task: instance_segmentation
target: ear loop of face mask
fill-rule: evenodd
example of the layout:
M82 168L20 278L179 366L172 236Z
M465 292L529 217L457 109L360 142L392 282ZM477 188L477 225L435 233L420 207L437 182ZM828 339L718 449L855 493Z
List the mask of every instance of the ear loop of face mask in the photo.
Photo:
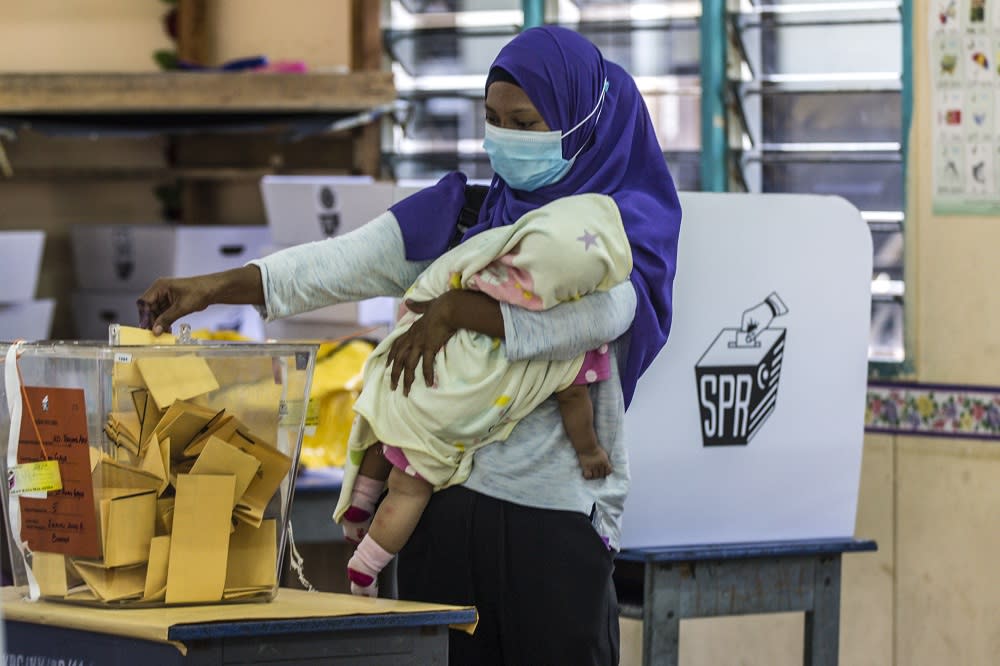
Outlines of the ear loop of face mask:
M596 105L592 111L574 127L561 135L561 140L565 138L585 124L591 117L597 114L594 125L593 131L595 131L600 118L601 113L603 110L604 99L609 88L609 80L605 79L600 96ZM587 141L584 141L580 148L569 160L570 162L574 161L587 145L588 137Z

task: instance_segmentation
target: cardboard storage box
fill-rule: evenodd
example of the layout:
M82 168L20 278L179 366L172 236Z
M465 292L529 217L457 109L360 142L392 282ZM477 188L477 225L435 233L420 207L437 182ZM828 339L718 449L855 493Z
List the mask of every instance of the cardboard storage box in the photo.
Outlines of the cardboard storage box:
M43 299L41 300L7 304L0 304L0 341L12 341L20 339L29 340L47 340L50 336L51 328L55 306L55 299Z
M103 291L80 291L73 293L73 310L77 339L104 341L108 339L108 328L110 324L138 325L138 312L136 302L139 292ZM249 339L260 341L264 338L263 321L255 308L248 305L214 305L202 311L187 315L173 324L175 334L183 323L190 325L192 330L231 331Z
M191 276L236 268L261 255L265 246L270 243L267 226L232 226L224 225L172 226L156 224L142 225L77 225L71 228L75 273L78 289L133 290L137 298L158 277L177 276Z
M272 599L277 592L280 564L317 347L305 344L172 344L171 336L154 337L147 331L123 328L115 331L116 345L48 343L0 345L6 364L2 398L11 410L0 410L0 440L6 448L2 463L9 484L4 496L14 584L27 598L47 597L69 602L127 607Z
M382 340L392 328L387 324L370 327L362 326L356 323L304 321L294 317L265 323L265 335L268 340L280 341L299 340L331 341L355 336L371 340Z
M369 177L307 176L265 176L261 181L261 191L273 242L280 246L296 245L341 235L357 228L386 212L393 202L394 183L388 182L375 182Z
M0 303L8 303L29 301L35 297L45 239L45 233L41 231L0 231Z

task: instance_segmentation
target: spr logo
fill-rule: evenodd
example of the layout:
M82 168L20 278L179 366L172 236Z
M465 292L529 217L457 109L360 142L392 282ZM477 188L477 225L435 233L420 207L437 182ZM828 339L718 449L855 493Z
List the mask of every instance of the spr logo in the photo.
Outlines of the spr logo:
M787 329L769 326L774 319L787 313L788 309L776 292L772 292L764 301L743 312L739 328L723 328L695 366L703 446L747 445L775 409Z

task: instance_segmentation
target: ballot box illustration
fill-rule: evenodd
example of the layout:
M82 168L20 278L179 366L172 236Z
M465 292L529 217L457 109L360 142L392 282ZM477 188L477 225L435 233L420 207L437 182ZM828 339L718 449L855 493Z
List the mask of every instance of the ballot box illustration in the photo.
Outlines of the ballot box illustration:
M746 344L744 332L737 328L727 328L722 330L695 366L700 410L703 442L705 446L734 445L747 445L774 411L776 406L786 332L785 328L768 328L761 331L752 342Z
M702 441L705 446L747 445L775 409L786 337L785 328L769 327L772 321L787 314L789 308L775 290L762 301L742 312L739 328L724 328L697 362L695 368L701 424Z

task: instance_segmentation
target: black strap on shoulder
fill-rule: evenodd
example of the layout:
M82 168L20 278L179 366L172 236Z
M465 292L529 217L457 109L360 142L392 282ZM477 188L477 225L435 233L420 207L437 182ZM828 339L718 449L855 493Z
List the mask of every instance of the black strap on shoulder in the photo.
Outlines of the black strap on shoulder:
M489 189L489 186L477 185L465 185L465 202L459 214L455 233L449 245L449 249L453 248L458 245L468 229L472 227L477 223L479 213Z

